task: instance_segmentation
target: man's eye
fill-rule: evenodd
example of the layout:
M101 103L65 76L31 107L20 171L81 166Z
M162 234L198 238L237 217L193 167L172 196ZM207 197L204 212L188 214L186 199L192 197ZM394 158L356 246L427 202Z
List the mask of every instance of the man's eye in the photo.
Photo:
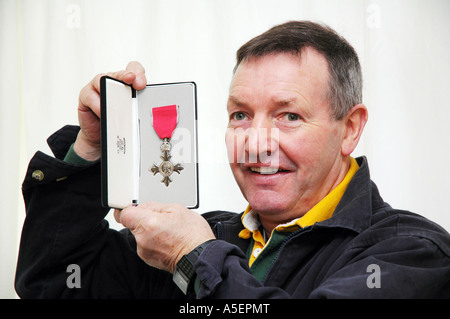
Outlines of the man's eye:
M300 116L298 114L292 113L286 113L285 115L285 119L289 121L296 121L300 120Z
M234 120L241 121L239 120L244 120L246 117L245 113L241 112L236 112L232 114L232 119Z

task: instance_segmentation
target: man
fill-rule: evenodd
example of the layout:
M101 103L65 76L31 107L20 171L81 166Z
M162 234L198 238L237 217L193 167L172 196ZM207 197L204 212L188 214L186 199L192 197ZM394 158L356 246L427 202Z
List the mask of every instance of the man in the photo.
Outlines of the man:
M185 296L178 286L190 297L207 298L450 298L450 236L441 227L413 213L393 209L383 201L370 177L366 158L351 158L367 120L367 112L361 98L362 85L360 66L354 49L330 28L309 22L286 22L245 43L237 53L237 62L227 105L229 124L226 141L232 172L249 205L242 215L220 211L199 215L177 204L145 203L114 212L116 220L127 228L119 232L109 229L103 218L108 210L100 206L100 179L99 80L102 75L98 75L81 91L78 110L80 127L66 127L48 139L56 159L38 152L31 161L23 187L27 215L23 230L16 277L16 289L20 297L176 298ZM147 84L144 70L140 64L132 61L125 71L108 74L141 90ZM81 273L78 288L68 284L68 265L77 265Z

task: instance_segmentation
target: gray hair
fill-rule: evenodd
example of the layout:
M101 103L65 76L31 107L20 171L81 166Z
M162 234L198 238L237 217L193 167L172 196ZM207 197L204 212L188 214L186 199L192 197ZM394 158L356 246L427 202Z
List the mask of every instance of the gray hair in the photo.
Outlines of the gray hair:
M303 49L310 47L322 54L327 59L330 76L326 96L330 103L332 115L336 121L343 118L353 106L362 102L362 77L361 68L357 54L353 47L341 36L328 26L308 21L291 21L274 27L247 42L237 51L236 56L237 63L234 68L234 73L240 63L251 58L256 58L275 53L293 53L300 56Z

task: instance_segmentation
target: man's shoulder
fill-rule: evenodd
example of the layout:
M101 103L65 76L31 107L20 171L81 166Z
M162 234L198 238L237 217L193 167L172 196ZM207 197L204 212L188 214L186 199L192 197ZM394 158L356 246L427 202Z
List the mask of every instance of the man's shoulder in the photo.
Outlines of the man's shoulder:
M450 235L447 230L431 220L419 214L405 210L395 209L388 206L387 208L373 215L372 225L364 232L371 235L374 239L378 238L378 241L397 239L407 239L412 242L417 241L427 241L433 244L441 250L444 255L450 257Z
M216 210L214 211L210 211L202 214L203 217L211 224L215 224L219 222L224 223L240 223L242 213L238 213L229 211L220 210Z

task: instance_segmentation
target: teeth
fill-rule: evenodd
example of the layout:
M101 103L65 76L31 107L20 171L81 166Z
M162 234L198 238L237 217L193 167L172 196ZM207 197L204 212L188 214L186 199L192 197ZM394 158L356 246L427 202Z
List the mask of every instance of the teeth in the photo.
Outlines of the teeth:
M252 172L256 172L261 174L268 175L277 173L279 170L278 168L272 167L252 167L250 168Z

